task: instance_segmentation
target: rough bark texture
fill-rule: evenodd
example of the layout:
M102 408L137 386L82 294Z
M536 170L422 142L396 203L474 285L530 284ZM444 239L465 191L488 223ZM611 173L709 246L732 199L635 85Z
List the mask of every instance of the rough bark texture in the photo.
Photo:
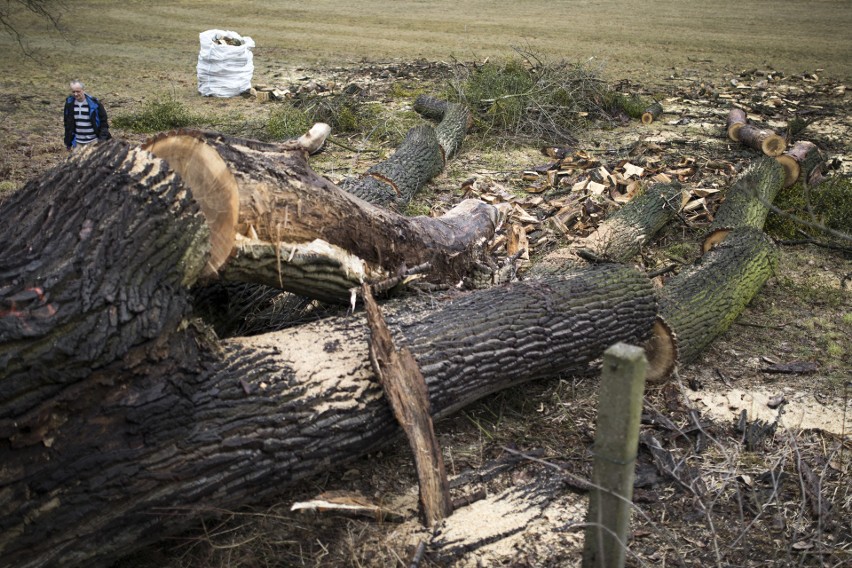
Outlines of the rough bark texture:
M346 179L341 185L343 189L364 200L382 206L405 207L416 193L430 180L443 170L444 158L434 128L428 125L421 125L410 130L403 142L392 156L370 168L362 177Z
M265 501L289 484L378 448L399 431L369 363L367 327L362 314L327 319L280 332L219 342L192 314L188 288L202 275L210 259L210 224L192 197L192 186L149 153L112 141L92 152L84 151L0 204L4 247L0 252L0 566L101 565L193 523L201 513ZM736 228L694 267L670 281L660 310L650 281L636 270L615 264L604 264L489 290L385 307L394 342L410 350L426 381L432 415L443 417L492 392L532 379L588 371L606 348L618 341L635 344L648 340L658 313L668 321L686 363L731 323L772 269L772 248L758 230ZM193 135L215 149L234 176L240 193L234 256L227 256L220 277L246 278L232 272L257 242L266 247L267 281L285 287L281 263L303 254L294 247L320 241L392 275L414 264L431 263L445 276L464 269L472 250L495 221L493 208L469 204L450 218L405 220L345 193L310 171L300 144L266 144L202 133ZM640 243L662 220L641 216L639 234L626 222L620 230ZM780 178L781 167L772 159L761 175ZM472 222L480 224L473 237L465 231ZM732 196L724 207L741 207Z
M569 246L558 249L544 256L529 270L532 276L555 274L586 263L577 256L578 249L587 249L597 256L617 262L629 262L654 235L677 214L680 204L681 185L677 184L658 184L649 188L640 196L633 199L600 224L597 230L584 239L576 241Z
M206 263L211 240L205 218L182 182L162 161L118 142L109 142L94 152L77 152L63 165L9 197L0 210L4 225L0 258L0 437L12 446L42 440L47 429L73 415L79 386L102 380L92 372L124 356L133 347L156 339L172 330L188 314L186 287L192 284Z
M745 226L762 229L769 211L769 206L782 186L784 179L784 171L782 166L774 159L763 157L756 161L738 177L733 186L727 190L724 204L718 210L710 228L712 230Z
M363 176L345 179L341 187L364 200L378 205L399 208L405 207L416 193L431 179L442 171L447 161L457 153L471 121L470 113L464 105L449 103L430 98L424 100L421 96L418 101L427 100L426 106L415 104L415 109L425 116L441 121L436 129L424 124L410 130L402 144L391 157L370 168Z
M74 411L52 421L54 406L44 399L11 409L16 417L43 402L50 413L41 432L15 448L6 435L0 446L2 505L0 520L0 566L101 565L191 523L206 508L225 508L260 502L280 491L283 486L379 447L398 431L368 361L366 327L361 315L328 320L286 331L214 344L191 326L137 346L116 363L92 370L92 380L68 385L59 396L74 394ZM532 379L560 373L582 373L614 340L635 343L647 339L658 306L650 282L635 270L609 264L533 285L521 284L471 294L439 303L440 309L414 310L409 307L389 319L397 342L411 349L426 379L433 413L442 417L491 392Z
M436 129L436 135L446 160L450 159L456 155L460 149L467 130L472 125L472 118L469 110L465 105L444 101L425 95L419 95L415 101L414 110L423 116L440 122Z
M661 291L660 315L673 331L677 347L679 364L686 364L694 360L709 343L729 327L771 275L777 264L777 252L772 242L758 229L745 227L732 230L723 242L707 253L691 268L670 280Z

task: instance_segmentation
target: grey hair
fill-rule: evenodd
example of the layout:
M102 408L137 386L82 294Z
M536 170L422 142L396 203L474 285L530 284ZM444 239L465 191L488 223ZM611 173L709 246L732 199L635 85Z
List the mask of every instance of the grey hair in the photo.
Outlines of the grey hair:
M85 87L83 82L75 79L70 82L70 86L78 85L81 89L84 89Z

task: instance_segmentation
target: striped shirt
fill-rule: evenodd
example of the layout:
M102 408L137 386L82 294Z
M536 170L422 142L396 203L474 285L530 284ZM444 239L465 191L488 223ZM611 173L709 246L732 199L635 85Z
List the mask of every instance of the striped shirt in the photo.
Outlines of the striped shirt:
M76 140L77 144L88 144L94 142L96 139L94 127L90 119L88 102L85 100L82 102L74 101L74 113Z

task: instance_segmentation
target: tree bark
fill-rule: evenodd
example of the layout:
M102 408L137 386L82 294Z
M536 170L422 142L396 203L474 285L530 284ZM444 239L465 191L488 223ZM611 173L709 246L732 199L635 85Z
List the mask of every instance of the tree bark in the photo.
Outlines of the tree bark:
M769 238L760 230L747 227L732 230L723 242L707 253L692 267L673 278L661 290L660 317L672 329L678 364L690 364L717 337L726 331L774 271L777 264L777 250Z
M691 267L668 281L661 291L660 317L654 328L654 336L646 345L649 362L648 381L664 380L677 365L689 364L716 337L726 331L774 271L777 264L777 251L773 243L762 231L769 207L783 181L783 169L777 161L770 158L762 158L742 173L728 193L702 245L703 256Z
M801 178L805 185L814 185L822 181L822 170L824 159L816 145L809 141L799 141L781 155L776 158L783 167L785 172L784 187L790 187Z
M673 218L677 215L680 205L681 186L677 184L657 184L647 189L643 194L630 201L601 223L599 227L587 237L549 253L539 260L529 271L532 276L557 274L570 268L585 265L584 261L577 256L577 252L582 249L588 250L597 256L616 262L629 262L654 235Z
M351 291L365 281L381 280L409 267L428 263L431 267L430 276L433 281L456 282L479 256L481 244L492 235L497 223L497 212L494 207L475 200L466 200L440 218L406 217L366 202L338 188L311 170L306 159L306 153L298 143L269 144L211 133L193 131L172 133L148 141L144 147L172 164L175 155L183 156L185 146L212 147L235 179L238 199L232 250L228 251L227 261L216 267L221 280L251 281L329 302L346 303L350 301ZM196 194L205 187L189 184ZM174 168L183 173L178 162Z
M328 319L270 334L219 341L193 313L189 287L213 273L226 280L248 278L242 263L257 244L274 246L254 261L265 282L287 287L282 266L317 240L374 268L375 274L396 274L403 268L428 262L445 278L461 274L495 222L494 208L470 203L446 218L405 220L343 192L309 170L302 143L268 144L205 133L184 133L154 139L146 146L165 159L115 141L77 154L0 205L4 247L0 252L0 566L102 565L192 523L205 511L263 502L294 482L378 448L399 431L370 366L363 315ZM385 306L393 341L410 350L424 377L434 419L443 417L487 394L534 378L587 372L607 347L619 341L636 344L649 339L658 311L657 296L648 278L632 268L607 263L483 291ZM683 362L697 354L751 297L771 265L771 253L754 230L735 230L697 266L673 281L661 313L675 333ZM347 281L317 295L341 300L348 297ZM633 240L641 242L660 220L651 214ZM203 194L207 185L221 184L226 198Z
M781 155L786 150L786 140L775 132L767 129L761 129L751 124L745 124L738 129L736 135L741 143L768 156L773 157Z
M653 123L653 121L658 119L663 113L663 108L659 102L654 102L645 109L641 116L642 123L647 125Z
M718 209L714 219L710 226L711 231L746 226L760 229L764 226L769 210L769 206L784 183L784 170L777 160L765 157L761 157L750 166L737 178L732 187L726 191L724 204Z
M441 121L435 129L425 124L410 130L402 144L391 157L370 168L364 175L344 180L340 187L366 201L386 207L404 208L426 183L441 172L449 159L457 153L471 122L470 113L464 105L450 103L429 97L420 96L415 102L415 110L427 117Z
M379 447L399 431L369 365L367 330L362 316L329 319L273 334L219 341L192 315L189 289L210 266L211 224L184 180L151 153L115 141L76 155L38 181L32 182L0 206L5 246L0 259L0 566L101 565L192 523L203 510L259 503L292 483ZM387 309L394 341L410 350L425 377L432 413L440 418L485 395L518 383L558 373L583 373L613 341L640 342L648 338L658 305L651 283L638 271L617 265L604 265L545 280ZM260 183L247 173L266 169L268 182L281 179L282 191L304 196L301 214L295 204L288 228L303 232L320 209L294 186L313 184L310 171L296 169L303 162L267 151L265 147L216 139L212 145L234 173L240 195L239 223L251 216L242 207L248 189L252 205L260 208ZM326 199L367 206L322 182L315 182ZM256 216L260 234L269 234L268 217ZM260 152L252 161L233 157ZM62 191L62 211L53 205Z
M399 431L370 368L365 323L361 315L318 322L278 333L215 343L193 324L134 347L117 361L92 370L88 379L75 381L59 392L23 405L16 398L7 410L12 415L0 447L2 506L0 521L0 566L100 565L186 526L206 510L263 502L293 482L376 449ZM397 342L410 348L426 379L433 414L442 417L491 392L532 379L560 373L583 373L614 340L635 343L647 339L656 311L656 298L649 281L635 270L607 264L567 275L560 279L488 290L438 302L438 309L390 308L388 318ZM54 369L51 376L64 379L65 369Z
M736 108L732 108L729 112L726 123L726 132L729 138L733 141L740 142L739 131L747 122L747 115L742 109Z

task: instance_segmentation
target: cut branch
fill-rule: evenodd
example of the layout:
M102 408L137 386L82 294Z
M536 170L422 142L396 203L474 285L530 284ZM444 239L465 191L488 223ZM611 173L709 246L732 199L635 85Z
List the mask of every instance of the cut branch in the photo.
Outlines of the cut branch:
M774 157L781 155L786 150L786 140L772 130L759 128L751 124L745 124L740 127L737 133L740 142L753 149L761 152L767 156Z
M792 186L801 178L806 186L819 184L823 177L823 171L824 159L816 145L808 141L799 141L781 155L776 158L783 167L785 171L784 187Z
M740 142L739 131L747 122L747 115L742 109L736 108L732 108L729 112L726 123L726 130L729 140Z
M660 117L663 113L663 109L662 105L658 102L654 102L645 109L641 116L642 123L647 125L652 123Z
M325 301L349 302L351 289L366 281L386 278L409 266L427 263L432 267L431 281L456 282L479 255L480 246L492 235L497 223L497 212L494 207L475 200L467 200L440 218L419 217L409 218L367 203L333 185L313 172L307 164L305 149L297 142L271 144L202 132L175 132L150 140L144 147L171 164L181 174L183 161L198 165L199 160L175 160L174 156L182 157L187 148L212 148L236 180L239 208L236 214L235 243L229 259L219 269L219 278L264 284ZM191 177L187 184L203 195L209 192L195 186Z

